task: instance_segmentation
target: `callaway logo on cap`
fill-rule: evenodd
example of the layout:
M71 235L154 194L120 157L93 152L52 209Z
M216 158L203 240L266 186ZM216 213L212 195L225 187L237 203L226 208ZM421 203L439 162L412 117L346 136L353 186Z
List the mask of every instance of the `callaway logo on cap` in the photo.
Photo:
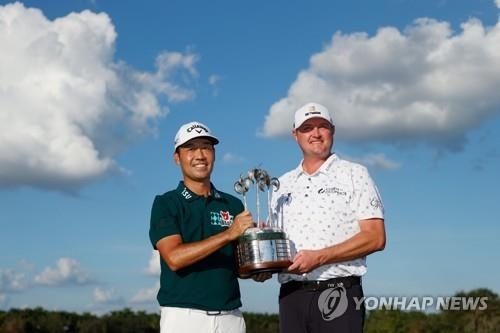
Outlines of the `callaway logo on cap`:
M332 118L327 108L320 104L316 103L307 103L295 112L294 125L294 129L296 129L302 125L305 121L311 118L316 118L314 117L322 118L328 121L333 125Z
M174 144L174 149L195 138L204 137L208 138L212 141L214 145L219 143L219 141L211 132L209 128L205 125L199 122L191 122L181 126L178 131L175 137Z

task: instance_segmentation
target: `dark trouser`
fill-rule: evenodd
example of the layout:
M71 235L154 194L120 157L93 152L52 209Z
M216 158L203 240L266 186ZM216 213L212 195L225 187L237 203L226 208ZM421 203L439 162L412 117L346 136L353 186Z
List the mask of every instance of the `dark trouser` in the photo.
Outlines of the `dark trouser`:
M363 332L365 312L361 282L360 277L347 277L318 282L289 282L282 285L280 289L279 302L279 324L281 333L302 333Z

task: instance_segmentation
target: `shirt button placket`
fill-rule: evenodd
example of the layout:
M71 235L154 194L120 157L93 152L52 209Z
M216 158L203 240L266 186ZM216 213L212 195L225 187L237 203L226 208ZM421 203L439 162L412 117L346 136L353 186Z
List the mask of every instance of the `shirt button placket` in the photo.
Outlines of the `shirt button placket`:
M312 181L311 177L309 177L307 178L308 182L308 185L306 187L305 195L303 196L308 197L309 197L309 193L312 186Z

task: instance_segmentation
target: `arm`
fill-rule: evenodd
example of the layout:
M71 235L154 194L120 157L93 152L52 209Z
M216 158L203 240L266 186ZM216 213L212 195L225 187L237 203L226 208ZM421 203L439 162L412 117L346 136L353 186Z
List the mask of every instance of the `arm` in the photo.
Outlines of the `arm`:
M160 240L155 244L160 254L172 271L176 271L199 261L205 258L227 244L237 239L245 230L253 225L252 217L249 211L244 211L236 216L233 223L229 228L222 232L200 241L189 243L183 243L181 236L177 234L165 237Z
M386 240L384 220L377 218L375 219L359 220L360 232L341 243L325 248L317 250L303 250L299 251L293 260L293 264L287 269L292 272L300 274L308 272L320 266L340 262L356 259L384 249Z

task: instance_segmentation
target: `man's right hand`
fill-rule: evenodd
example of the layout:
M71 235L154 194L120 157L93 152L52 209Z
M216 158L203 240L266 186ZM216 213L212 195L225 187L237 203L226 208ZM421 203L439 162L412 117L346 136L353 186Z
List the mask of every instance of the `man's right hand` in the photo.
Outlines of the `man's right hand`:
M231 240L235 240L241 236L245 231L245 230L249 228L254 227L254 224L252 216L250 212L246 210L236 216L232 224L228 229L227 231Z

